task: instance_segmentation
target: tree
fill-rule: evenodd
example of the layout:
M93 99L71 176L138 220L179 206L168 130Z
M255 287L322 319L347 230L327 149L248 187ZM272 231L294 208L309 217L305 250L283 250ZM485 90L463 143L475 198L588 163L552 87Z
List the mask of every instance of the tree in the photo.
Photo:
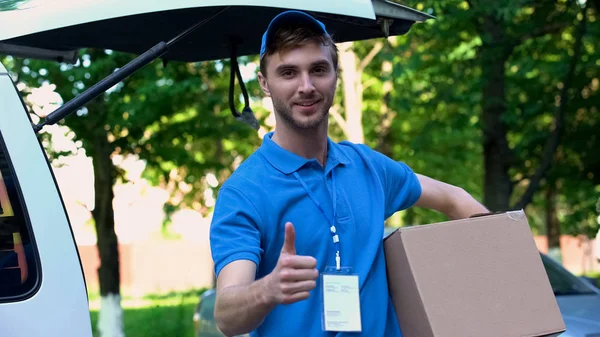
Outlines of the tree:
M378 41L373 44L369 42L360 44L363 46L368 46L371 48L366 57L359 60L359 57L354 49L360 47L358 43L352 42L338 43L339 55L339 71L341 75L341 99L344 105L337 104L331 109L331 113L336 123L343 133L346 139L355 143L364 143L363 117L362 113L363 107L363 96L364 90L363 81L363 77L365 69L383 47L383 41Z
M167 214L166 225L171 212L182 207L189 207L206 215L212 208L212 202L221 185L242 161L253 152L260 142L257 132L247 126L233 119L228 100L230 62L217 61L202 63L173 63L159 72L158 87L153 73L146 78L137 77L131 81L137 81L135 94L124 96L127 101L122 107L130 114L142 114L150 106L162 111L174 110L174 114L166 114L155 120L147 122L147 128L141 133L130 133L115 143L119 147L134 146L136 154L148 163L144 176L155 184L168 188L172 197L164 207ZM257 82L246 83L251 100L260 95L260 88ZM261 107L254 107L255 113L262 122L270 112ZM252 64L248 58L244 58L241 65ZM123 126L128 129L133 120L128 120ZM216 179L216 183L207 181L209 175Z
M490 1L471 2L470 11L475 15L471 19L482 42L479 54L481 58L482 82L482 116L484 135L483 141L486 191L485 196L486 203L492 210L503 210L511 208L510 202L514 186L510 170L515 164L515 152L509 143L511 126L506 120L509 114L510 103L507 99L507 67L515 50L527 47L529 41L563 32L570 27L577 13L581 12L574 3L535 2L519 1L509 1L508 7ZM562 120L567 104L567 90L569 90L575 66L579 60L578 45L574 46L575 54L566 75L567 81L562 97L561 106L556 111L554 132L546 141L545 149L534 174L525 178L530 184L513 208L525 208L547 172L559 143L562 129ZM553 18L552 22L548 23L547 17Z
M435 2L422 1L412 5L418 9L431 10L438 19L414 26L409 34L399 38L400 44L395 50L394 71L393 110L410 109L411 114L398 114L393 126L404 123L404 128L396 129L398 134L416 127L418 140L406 147L423 150L422 145L440 135L432 126L437 125L448 130L449 137L435 144L443 149L439 163L446 162L445 167L451 169L456 165L469 168L470 179L461 174L451 177L478 196L478 186L482 187L484 203L493 211L527 207L556 162L555 156L564 140L560 137L561 131L568 127L568 115L577 109L573 105L579 91L590 85L589 70L584 71L581 65L587 58L594 62L592 42L582 47L581 40L593 39L580 28L586 22L583 8L572 2L542 2L512 1L501 3L447 1ZM479 162L471 153L480 151L483 157L482 169L483 183L477 182ZM425 106L430 120L409 119ZM426 166L436 167L435 158L429 157ZM461 141L467 150L446 147L453 143L460 147ZM387 137L398 143L398 136ZM480 148L473 147L474 142L479 142ZM439 173L434 177L444 177L444 172ZM557 106L555 97L562 97ZM406 95L395 95L405 90Z
M512 90L509 108L515 112L509 122L522 130L522 135L513 139L518 163L513 166L519 174L516 180L515 191L523 196L516 203L516 208L525 207L532 199L536 188L546 195L546 230L550 251L560 252L560 234L565 234L593 236L597 227L595 204L598 198L593 196L594 187L599 181L593 182L594 170L598 168L597 161L590 155L591 147L596 145L593 128L594 117L598 118L595 106L600 101L593 83L598 74L595 56L598 43L598 26L593 19L595 11L589 8L591 1L580 8L573 24L564 29L560 39L541 38L529 41L513 53L511 70L508 74L509 87L527 88L527 92ZM578 213L577 217L561 215Z

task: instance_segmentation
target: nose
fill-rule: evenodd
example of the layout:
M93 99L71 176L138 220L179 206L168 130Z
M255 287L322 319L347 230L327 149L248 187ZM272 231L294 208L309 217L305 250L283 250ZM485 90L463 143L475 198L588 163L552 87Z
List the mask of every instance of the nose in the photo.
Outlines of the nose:
M311 94L315 89L311 76L308 74L303 74L301 77L301 82L299 88L299 93L304 94Z

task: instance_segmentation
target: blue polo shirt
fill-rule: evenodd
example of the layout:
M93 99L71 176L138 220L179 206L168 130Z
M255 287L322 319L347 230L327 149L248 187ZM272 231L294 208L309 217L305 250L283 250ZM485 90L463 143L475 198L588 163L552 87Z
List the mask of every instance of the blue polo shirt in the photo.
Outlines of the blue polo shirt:
M388 291L383 241L384 221L395 212L412 206L421 195L421 187L414 172L405 164L394 161L364 145L345 141L336 143L328 139L328 157L324 168L314 159L306 159L284 149L271 140L272 133L267 133L260 148L241 164L221 188L217 199L210 231L210 245L217 275L230 262L242 259L253 261L257 266L257 279L268 275L275 268L283 244L286 222L292 222L296 232L296 250L298 255L313 256L317 261L317 267L322 273L326 266L335 266L335 250L327 219L332 219L334 213L332 188L336 189L335 225L340 239L341 263L343 267L350 267L359 277L362 329L363 333L326 333L322 329L321 277L317 281L317 287L306 300L287 305L279 305L267 316L263 323L251 336L353 336L390 337L401 336L394 309ZM326 214L321 212L305 188L309 189Z

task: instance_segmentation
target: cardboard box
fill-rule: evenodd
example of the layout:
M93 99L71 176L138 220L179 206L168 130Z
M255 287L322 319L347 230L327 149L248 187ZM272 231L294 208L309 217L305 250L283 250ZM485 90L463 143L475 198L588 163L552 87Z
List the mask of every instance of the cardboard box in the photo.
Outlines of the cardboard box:
M563 320L524 212L517 211L426 225L401 228L386 237L384 243L390 292L404 337L496 337L557 336L566 330Z

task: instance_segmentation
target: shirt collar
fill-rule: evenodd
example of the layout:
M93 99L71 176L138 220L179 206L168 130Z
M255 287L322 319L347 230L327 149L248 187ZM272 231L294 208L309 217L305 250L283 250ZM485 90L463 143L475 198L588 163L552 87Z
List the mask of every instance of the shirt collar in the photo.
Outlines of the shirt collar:
M311 161L315 161L315 159L307 159L283 148L274 142L272 139L273 132L268 132L263 138L263 142L259 150L260 152L273 167L285 174L290 174L300 169L302 166ZM328 137L328 155L326 167L326 170L330 170L338 164L349 164L350 160L339 147L339 145L334 142Z

